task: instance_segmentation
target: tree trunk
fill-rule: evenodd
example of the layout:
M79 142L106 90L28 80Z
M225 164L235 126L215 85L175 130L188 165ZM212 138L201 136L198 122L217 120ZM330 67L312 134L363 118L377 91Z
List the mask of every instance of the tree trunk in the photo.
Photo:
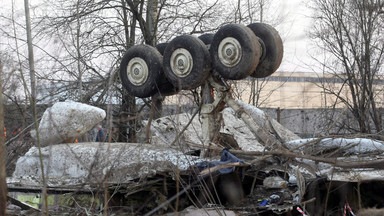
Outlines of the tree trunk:
M157 10L158 0L148 0L147 7L147 12L146 16L147 24L147 30L146 34L148 34L146 43L151 46L155 46L157 42L157 17L158 13ZM162 116L163 104L164 97L163 96L159 94L155 94L152 98L153 108L153 119L156 119L161 117Z
M137 119L135 118L137 110L136 105L136 101L135 96L129 95L127 91L124 88L122 91L122 104L120 108L120 115L119 117L121 121L119 123L119 131L118 142L137 142L136 137L136 131ZM125 0L121 0L123 8L123 22L125 35L126 49L129 49L134 43L135 39L136 19L135 15L133 15L131 25L129 26L127 10L126 9L126 4Z
M5 215L6 206L7 204L7 192L6 177L6 173L5 142L4 119L3 100L2 82L0 78L0 215ZM2 77L2 67L1 58L0 61L0 77Z
M36 94L37 96L36 87L36 83L34 63L33 45L32 43L31 26L30 19L29 4L28 0L24 0L25 11L26 21L27 41L28 45L28 58L30 70L31 90L30 100L33 119L36 131L36 138L39 151L41 173L44 187L43 187L42 191L44 203L43 207L43 211L47 216L48 214L48 204L46 187L46 183L44 171L44 166L42 156L40 141L39 142L38 122L36 108Z
M36 90L36 80L35 76L34 59L33 49L31 31L30 19L29 10L29 5L28 0L24 0L25 5L26 25L27 36L28 50L28 57L30 72L31 91L30 93L31 107L33 116L36 120L36 95L37 95Z

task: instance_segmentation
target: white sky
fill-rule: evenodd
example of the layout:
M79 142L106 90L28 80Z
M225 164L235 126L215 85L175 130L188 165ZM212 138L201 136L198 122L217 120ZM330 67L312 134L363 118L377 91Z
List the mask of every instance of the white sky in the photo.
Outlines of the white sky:
M308 53L310 42L306 34L311 27L312 22L310 17L311 15L311 10L306 7L308 1L300 0L271 0L271 6L270 11L265 11L274 17L283 15L282 23L275 26L279 32L283 40L284 48L284 55L282 63L278 71L295 72L313 72L307 65L311 65L315 63L310 57ZM11 2L15 1L15 7L23 12L24 12L24 1L22 0L0 0L0 14L3 14L11 10ZM29 0L31 5L42 0Z
M311 15L311 11L306 5L308 1L298 0L280 0L279 9L281 13L286 14L284 18L284 24L276 27L280 33L283 40L284 48L284 55L282 63L278 71L297 72L313 72L307 65L312 65L314 61L311 59L309 53L308 55L310 41L307 35L307 31L311 28L312 24Z

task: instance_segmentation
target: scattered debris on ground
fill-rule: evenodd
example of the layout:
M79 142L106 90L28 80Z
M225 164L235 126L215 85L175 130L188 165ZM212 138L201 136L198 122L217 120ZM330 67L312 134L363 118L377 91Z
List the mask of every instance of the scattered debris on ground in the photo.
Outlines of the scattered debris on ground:
M227 108L223 111L222 125L216 142L205 145L202 141L202 128L198 116L192 119L192 115L184 114L164 117L152 122L151 144L125 143L77 143L52 145L42 148L42 158L45 169L46 186L50 211L53 215L68 211L77 214L88 214L106 211L111 215L131 215L172 214L177 212L181 215L277 215L324 215L325 209L328 215L341 215L348 205L353 213L362 208L384 208L384 199L381 195L384 191L384 147L381 141L365 138L330 137L324 138L301 139L296 135L286 129L257 108L238 102L260 129L257 133L245 124L236 112ZM37 147L32 147L24 156L19 158L13 176L7 179L10 200L7 211L11 215L30 215L39 212L42 206L42 194L40 189L44 187L41 175L40 157Z

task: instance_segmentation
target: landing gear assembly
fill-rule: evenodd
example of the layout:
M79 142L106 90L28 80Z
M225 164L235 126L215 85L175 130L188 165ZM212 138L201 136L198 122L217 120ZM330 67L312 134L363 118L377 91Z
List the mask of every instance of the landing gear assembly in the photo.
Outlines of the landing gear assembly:
M240 80L251 76L255 78L264 78L274 73L280 65L283 55L283 46L282 41L276 29L266 23L253 23L247 26L240 24L230 24L222 26L215 34L205 34L198 37L187 35L178 36L168 43L157 44L156 48L146 45L137 45L128 49L121 62L120 69L120 76L122 84L130 94L141 98L153 96L154 94L169 95L176 94L181 90L190 90L202 86L202 91L208 93L212 92L204 88L214 87L216 98L204 102L201 110L203 121L204 143L211 141L218 126L214 124L218 114L226 104L236 111L239 109L235 100L231 98L226 80ZM250 121L248 127L254 127Z
M178 36L168 43L163 43L156 46L156 48L145 45L136 45L128 49L121 62L120 67L120 77L123 85L131 95L142 98L149 97L157 93L168 95L175 94L181 90L188 90L196 88L202 85L208 78L211 74L217 74L224 79L237 80L243 79L249 76L257 78L261 78L269 76L275 72L279 66L281 62L283 54L283 46L282 41L277 31L270 25L263 23L253 23L247 26L239 24L229 24L222 27L214 34L203 34L199 38L189 35Z

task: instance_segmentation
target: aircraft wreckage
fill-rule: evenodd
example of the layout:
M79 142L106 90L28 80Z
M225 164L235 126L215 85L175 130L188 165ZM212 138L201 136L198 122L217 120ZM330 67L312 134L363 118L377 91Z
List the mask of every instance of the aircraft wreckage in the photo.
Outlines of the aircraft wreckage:
M59 141L52 142L44 148L33 147L18 160L13 176L7 179L10 198L13 204L19 206L21 214L42 211L41 189L46 188L50 213L67 212L78 214L97 214L101 212L118 215L172 215L177 212L181 215L320 215L351 214L363 207L383 207L384 146L382 142L366 138L329 137L302 139L285 128L258 108L232 98L230 85L226 81L244 79L248 77L261 78L271 75L280 65L283 54L283 44L277 31L269 25L262 23L254 23L247 26L236 24L225 25L214 34L203 35L198 38L190 35L178 36L168 43L153 47L146 45L137 45L130 48L123 57L120 68L120 77L123 85L129 93L137 97L149 97L156 94L173 95L182 90L201 88L203 102L196 112L167 116L150 122L150 143L112 143L108 142L62 143L76 137L76 131L84 133L90 128L77 126L72 121L73 133L58 131ZM63 126L63 122L52 122L57 125ZM97 112L103 119L106 115ZM76 108L70 108L71 112L76 112ZM101 120L97 118L92 126ZM44 172L40 171L43 162Z

